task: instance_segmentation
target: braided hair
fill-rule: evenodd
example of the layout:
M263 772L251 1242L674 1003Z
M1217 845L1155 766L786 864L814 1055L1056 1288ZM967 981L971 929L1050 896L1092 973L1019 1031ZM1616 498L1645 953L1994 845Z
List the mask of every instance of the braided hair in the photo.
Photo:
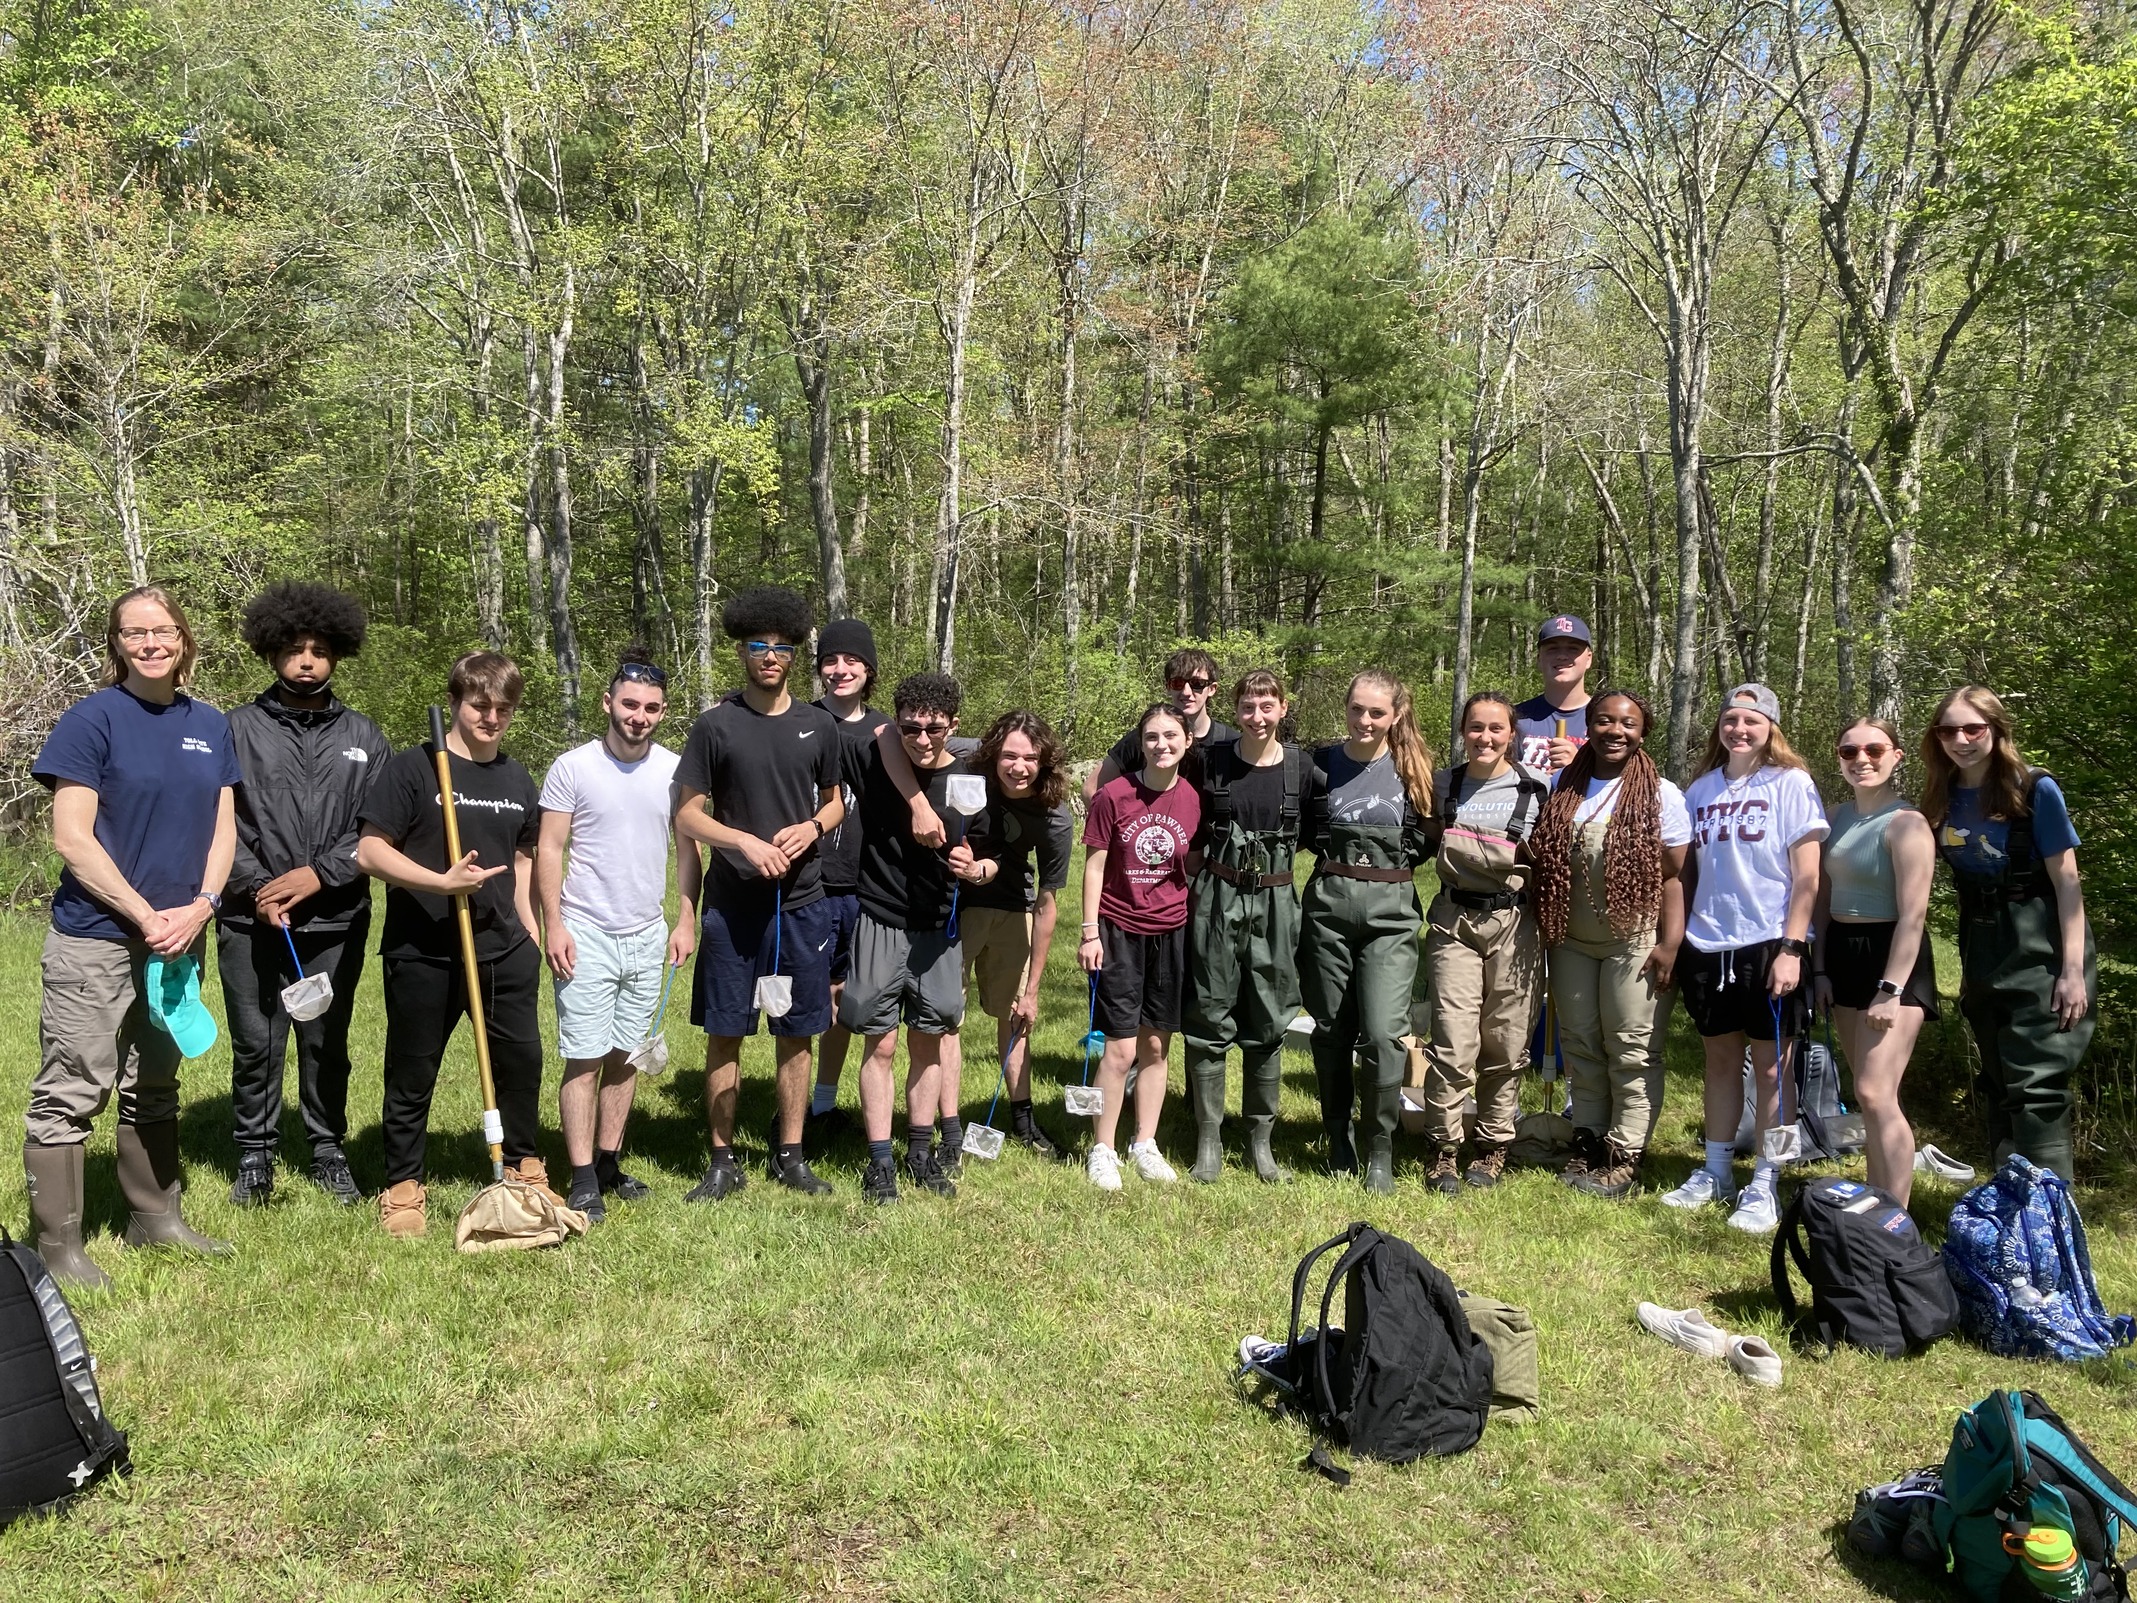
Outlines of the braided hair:
M1612 934L1621 939L1652 926L1659 912L1663 874L1659 769L1643 747L1636 746L1624 764L1618 795L1605 835L1605 911ZM1595 747L1586 743L1561 776L1543 810L1528 845L1535 873L1529 892L1544 943L1552 946L1566 939L1570 916L1576 844L1575 814L1584 801L1596 768ZM1642 737L1654 724L1648 703L1633 691L1610 687L1592 699L1590 713L1610 698L1623 698L1639 709Z

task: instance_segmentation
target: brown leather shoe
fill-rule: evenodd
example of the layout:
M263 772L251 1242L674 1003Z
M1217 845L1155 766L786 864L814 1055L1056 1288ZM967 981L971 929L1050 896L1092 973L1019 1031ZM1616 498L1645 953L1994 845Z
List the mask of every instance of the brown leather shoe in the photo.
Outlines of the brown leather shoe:
M1632 1191L1638 1180L1643 1154L1630 1151L1614 1139L1605 1139L1603 1159L1579 1181L1574 1183L1576 1188L1586 1194L1609 1200L1621 1200Z
M1488 1188L1497 1184L1505 1170L1507 1147L1502 1144L1482 1146L1466 1171L1465 1179L1471 1187Z
M1590 1171L1602 1158L1602 1136L1593 1130L1576 1129L1572 1146L1572 1155L1558 1174L1559 1181L1569 1186L1579 1188Z
M1460 1147L1451 1145L1438 1148L1434 1161L1426 1177L1426 1188L1447 1195L1457 1195L1462 1187L1459 1163Z
M423 1236L427 1230L427 1192L423 1182L415 1180L404 1180L394 1184L381 1193L379 1200L381 1224L386 1233L397 1238L414 1238Z

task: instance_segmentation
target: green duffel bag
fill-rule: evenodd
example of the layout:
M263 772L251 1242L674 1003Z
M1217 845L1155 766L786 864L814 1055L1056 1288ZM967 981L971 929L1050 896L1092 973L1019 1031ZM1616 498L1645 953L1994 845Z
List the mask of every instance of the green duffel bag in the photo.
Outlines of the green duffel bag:
M1527 1311L1488 1296L1462 1291L1459 1299L1472 1330L1493 1355L1493 1387L1489 1420L1522 1425L1536 1418L1541 1407L1539 1343L1536 1327Z

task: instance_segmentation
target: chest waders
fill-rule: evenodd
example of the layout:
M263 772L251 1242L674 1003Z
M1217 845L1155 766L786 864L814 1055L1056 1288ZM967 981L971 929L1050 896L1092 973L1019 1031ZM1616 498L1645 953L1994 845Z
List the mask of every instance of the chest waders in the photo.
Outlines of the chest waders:
M1406 1054L1402 1039L1409 1022L1422 912L1415 885L1414 868L1401 825L1329 823L1328 847L1304 893L1298 967L1303 1003L1316 1022L1311 1042L1332 1170L1345 1173L1357 1167L1352 1125L1354 1102L1360 1102L1368 1137L1365 1184L1375 1191L1392 1190L1392 1154ZM1362 1051L1366 1082L1362 1090L1355 1084L1354 1055Z
M1190 1176L1206 1184L1221 1177L1226 1052L1236 1044L1240 1050L1248 1158L1260 1180L1273 1183L1289 1178L1273 1158L1270 1144L1279 1103L1282 1040L1300 1005L1297 960L1301 910L1291 868L1298 838L1305 758L1296 747L1284 746L1280 823L1275 831L1248 831L1232 815L1228 788L1237 775L1236 747L1212 749L1202 792L1208 829L1202 869L1194 883L1189 925L1189 973L1184 1025L1184 1059L1197 1133L1197 1155Z
M1938 852L1952 865L1960 903L1958 938L1962 972L1960 1007L1975 1038L1980 1058L1979 1092L1995 1161L1999 1164L2014 1151L2074 1182L2071 1079L2090 1042L2096 1022L2092 1008L2067 1032L2058 1028L2052 993L2063 964L2061 932L2054 888L2034 846L2030 810L2032 785L2042 771L2034 770L2027 783L2028 812L2010 823L2004 868L1996 876L1962 872L1938 829ZM2088 1003L2097 999L2098 983L2093 937L2087 926L2083 964Z

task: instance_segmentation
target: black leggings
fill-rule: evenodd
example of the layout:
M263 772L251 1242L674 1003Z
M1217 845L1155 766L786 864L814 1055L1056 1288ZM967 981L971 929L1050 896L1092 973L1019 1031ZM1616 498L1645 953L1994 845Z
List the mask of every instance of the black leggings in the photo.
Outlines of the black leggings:
M428 1117L444 1051L467 1007L461 962L387 957L384 963L384 998L387 1015L382 1126L387 1184L424 1179ZM540 1128L539 1104L544 1052L539 1033L537 1008L542 961L534 941L524 940L498 960L479 964L494 1083L503 1130L503 1157L509 1163L536 1153Z

